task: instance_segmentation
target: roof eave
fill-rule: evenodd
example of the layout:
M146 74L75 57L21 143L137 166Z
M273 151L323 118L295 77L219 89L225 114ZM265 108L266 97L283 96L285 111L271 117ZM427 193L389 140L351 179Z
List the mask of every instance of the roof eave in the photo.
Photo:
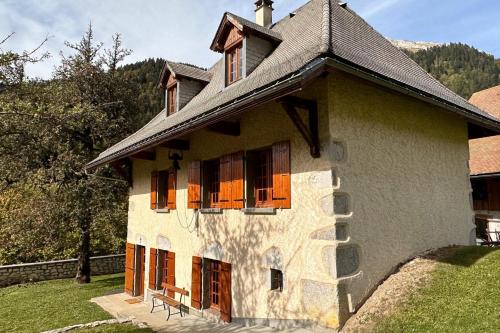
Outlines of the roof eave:
M369 70L361 66L354 64L332 54L326 64L328 68L332 68L344 71L360 77L405 94L446 109L450 111L466 118L472 124L480 128L479 132L484 134L474 137L476 138L500 134L500 122L490 119L446 101L438 97L409 86L402 83Z
M473 179L479 179L496 178L500 178L500 169L499 171L490 173L472 174L471 174L470 178Z
M92 170L109 163L124 158L129 157L140 151L154 147L167 140L172 140L217 122L240 114L259 105L293 93L302 89L305 85L325 71L325 66L327 58L316 58L297 72L292 73L286 77L275 81L243 97L238 98L224 105L214 109L171 128L123 149L101 159L97 158L85 166L85 170Z

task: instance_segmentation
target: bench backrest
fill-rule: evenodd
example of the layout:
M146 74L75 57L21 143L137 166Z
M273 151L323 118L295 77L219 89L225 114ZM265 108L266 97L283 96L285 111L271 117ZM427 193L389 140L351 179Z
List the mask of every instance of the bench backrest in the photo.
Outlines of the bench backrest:
M171 285L167 283L162 283L162 288L172 291L176 293L178 293L185 296L189 296L189 292L188 290L179 288L175 286Z

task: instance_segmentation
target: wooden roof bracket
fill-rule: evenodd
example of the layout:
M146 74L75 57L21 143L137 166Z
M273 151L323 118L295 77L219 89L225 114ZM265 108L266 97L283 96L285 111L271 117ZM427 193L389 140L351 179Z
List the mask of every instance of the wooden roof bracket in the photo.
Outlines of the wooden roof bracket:
M292 96L288 96L278 100L296 127L303 137L310 148L310 153L313 158L320 158L319 132L319 126L317 102L312 100L308 100ZM297 108L308 110L308 125L306 125L297 110Z

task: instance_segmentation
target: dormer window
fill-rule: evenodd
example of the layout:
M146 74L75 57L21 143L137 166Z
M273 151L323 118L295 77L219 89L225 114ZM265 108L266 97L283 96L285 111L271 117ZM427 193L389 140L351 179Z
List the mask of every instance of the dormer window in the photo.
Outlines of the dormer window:
M177 110L177 85L173 85L173 86L167 89L167 106L168 104L167 111L168 115L170 115L174 114Z
M243 58L242 45L241 43L226 52L226 57L227 71L226 75L227 79L227 85L231 84L243 77Z

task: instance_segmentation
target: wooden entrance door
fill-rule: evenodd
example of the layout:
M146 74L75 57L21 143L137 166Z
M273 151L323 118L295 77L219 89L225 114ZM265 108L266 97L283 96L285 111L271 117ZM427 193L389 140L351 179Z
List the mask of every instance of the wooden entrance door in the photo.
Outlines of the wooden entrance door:
M134 281L134 289L133 296L144 296L144 289L145 267L145 247L143 246L137 245L135 251L135 258Z

